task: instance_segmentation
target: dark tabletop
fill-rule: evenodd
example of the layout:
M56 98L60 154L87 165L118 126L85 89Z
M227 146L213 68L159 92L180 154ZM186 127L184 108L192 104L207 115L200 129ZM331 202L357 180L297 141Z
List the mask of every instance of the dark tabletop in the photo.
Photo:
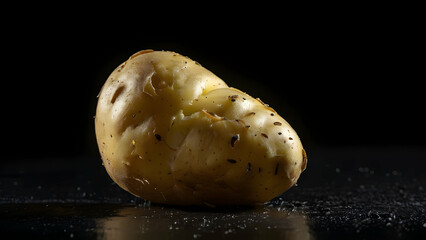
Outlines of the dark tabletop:
M118 187L109 177L103 167L99 158L79 157L28 159L17 161L11 160L0 169L0 231L2 235L15 238L25 237L36 238L61 238L92 239L96 238L117 239L217 239L221 238L246 239L426 239L426 211L425 176L422 162L426 159L426 150L419 147L352 147L348 148L316 147L308 150L308 168L302 175L297 186L263 206L253 207L211 208L175 207L156 205L134 197Z

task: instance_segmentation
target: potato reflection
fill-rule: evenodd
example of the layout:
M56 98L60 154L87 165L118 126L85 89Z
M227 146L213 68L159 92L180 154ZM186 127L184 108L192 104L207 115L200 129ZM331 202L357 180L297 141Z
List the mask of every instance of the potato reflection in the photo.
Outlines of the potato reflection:
M307 222L307 217L299 212L289 211L285 211L270 207L262 207L250 208L228 211L217 209L208 209L193 211L189 209L181 209L153 206L146 208L125 207L118 210L116 215L108 218L102 218L97 221L97 227L98 237L104 239L216 239L228 237L234 239L265 239L269 238L280 239L312 239Z

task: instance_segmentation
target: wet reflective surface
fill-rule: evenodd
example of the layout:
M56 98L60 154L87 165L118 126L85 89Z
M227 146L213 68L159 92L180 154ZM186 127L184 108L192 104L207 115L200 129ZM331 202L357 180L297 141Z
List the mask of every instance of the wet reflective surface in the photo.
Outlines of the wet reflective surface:
M272 207L264 207L214 210L210 209L181 209L159 206L125 206L114 204L80 204L55 204L14 204L1 206L2 218L1 222L3 234L31 238L37 237L44 238L78 238L128 239L217 239L229 237L240 239L262 239L266 237L276 239L311 239L307 217L300 212L282 210Z
M213 208L176 207L155 205L134 197L121 189L109 179L99 160L87 158L36 159L3 165L0 171L0 233L4 236L13 238L50 239L228 239L422 239L426 234L426 211L425 176L422 168L412 166L420 166L426 155L423 149L324 149L311 151L310 160L307 171L303 173L298 185L279 197L263 206L251 207Z

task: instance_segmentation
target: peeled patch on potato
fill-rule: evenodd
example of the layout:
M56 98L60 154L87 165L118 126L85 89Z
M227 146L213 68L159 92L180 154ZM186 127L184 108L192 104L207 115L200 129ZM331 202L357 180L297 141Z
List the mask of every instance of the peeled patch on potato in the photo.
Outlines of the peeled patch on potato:
M135 54L114 70L105 83L99 95L95 123L97 141L104 165L109 175L120 187L137 196L156 203L179 205L251 205L260 204L270 200L284 192L296 183L302 171L306 168L307 156L298 136L291 126L269 106L241 91L227 86L225 82L193 60L173 52L145 50Z

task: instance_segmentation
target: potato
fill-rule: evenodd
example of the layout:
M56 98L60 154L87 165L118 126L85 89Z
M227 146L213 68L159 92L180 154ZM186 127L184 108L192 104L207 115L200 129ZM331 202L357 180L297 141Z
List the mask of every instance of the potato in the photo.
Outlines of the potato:
M103 163L109 175L120 187L137 196L156 203L179 205L252 205L261 204L279 195L296 183L302 171L306 168L307 158L299 137L289 124L269 106L241 91L227 86L225 82L193 60L173 52L145 50L132 55L129 59L114 70L107 80L99 94L95 120L96 137Z

